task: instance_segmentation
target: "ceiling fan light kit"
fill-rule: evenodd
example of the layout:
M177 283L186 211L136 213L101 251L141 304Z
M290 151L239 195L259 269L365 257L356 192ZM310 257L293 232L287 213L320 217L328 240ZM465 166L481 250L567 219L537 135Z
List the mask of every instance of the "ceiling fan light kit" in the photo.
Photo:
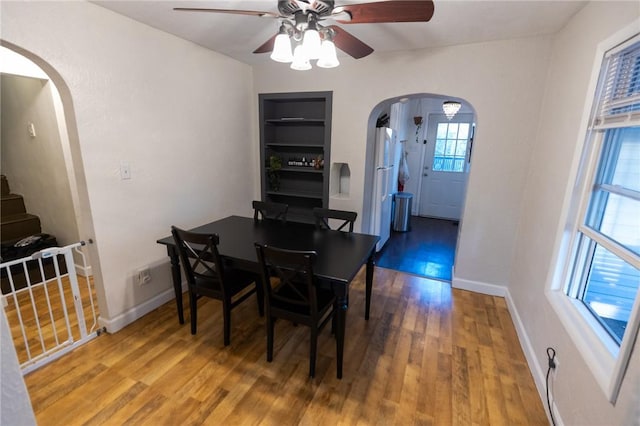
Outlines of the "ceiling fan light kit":
M323 68L331 68L338 67L339 63L334 42L328 39L322 42L321 49L321 53L320 57L316 63L317 66Z
M281 24L277 33L252 53L271 53L271 59L278 62L290 63L293 70L311 70L310 60L317 60L316 66L323 68L331 68L339 66L336 47L356 59L362 58L372 53L373 49L359 39L337 25L321 25L322 20L331 20L344 24L418 22L426 22L431 19L434 9L432 0L407 0L385 1L345 5L336 7L334 0L277 0L278 13L261 11L227 9L173 8L177 11L206 12L245 15L281 19Z
M293 62L291 64L290 68L295 70L302 71L308 70L312 68L308 58L305 52L303 45L298 45L294 50Z
M295 70L308 70L312 68L309 60L318 60L316 66L323 68L330 68L337 67L339 63L333 37L334 31L330 28L322 28L318 32L317 15L310 13L296 15L296 24L286 20L282 21L279 31L275 39L271 59L278 62L291 63L291 68ZM292 55L292 42L294 46Z
M276 37L274 43L274 47L272 52L270 56L271 59L277 62L287 63L291 63L294 57L292 52L290 39L288 34L284 25L281 24L280 31Z

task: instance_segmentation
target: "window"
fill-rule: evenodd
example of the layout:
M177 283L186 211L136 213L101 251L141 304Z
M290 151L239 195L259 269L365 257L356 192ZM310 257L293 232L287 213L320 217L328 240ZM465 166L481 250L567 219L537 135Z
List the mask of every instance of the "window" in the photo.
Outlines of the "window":
M433 171L449 172L464 172L464 166L467 150L467 144L469 139L470 123L454 123L440 122L437 127L436 140L432 168Z
M640 280L640 270L636 267L640 248L640 127L604 130L598 171L591 189L590 199L583 223L578 230L578 258L574 264L573 279L567 293L583 302L617 344L621 343L628 324L634 302L637 297Z
M640 299L638 292L640 281L640 35L605 53L600 71L592 115L590 119L578 184L579 191L576 226L574 227L564 292L579 309L583 322L588 323L611 354L614 362L608 387L610 401L615 401L629 355L633 347L640 322Z

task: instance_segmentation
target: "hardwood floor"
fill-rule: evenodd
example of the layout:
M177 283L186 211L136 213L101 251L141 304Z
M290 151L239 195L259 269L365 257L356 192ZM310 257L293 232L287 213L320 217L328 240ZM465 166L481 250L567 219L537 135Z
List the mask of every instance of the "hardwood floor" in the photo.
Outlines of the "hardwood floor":
M198 334L191 337L188 324L179 326L173 300L114 335L104 335L25 378L39 425L120 424L180 425L193 424L255 424L434 425L480 425L549 424L525 360L504 299L451 289L450 284L376 267L370 321L364 321L364 269L359 274L352 287L348 317L343 380L336 379L335 342L328 326L319 337L316 379L308 379L308 328L280 321L276 325L273 363L266 363L264 319L258 316L255 304L248 300L232 312L231 345L225 348L222 343L221 306L216 300L200 299Z
M438 280L451 281L458 233L458 222L440 219L411 216L411 229L407 232L398 232L392 231L390 238L382 249L377 255L377 265L383 267Z

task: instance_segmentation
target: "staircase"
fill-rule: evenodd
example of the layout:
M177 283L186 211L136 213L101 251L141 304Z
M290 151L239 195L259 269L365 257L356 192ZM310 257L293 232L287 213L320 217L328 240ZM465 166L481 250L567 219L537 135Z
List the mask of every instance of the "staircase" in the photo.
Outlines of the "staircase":
M5 175L0 175L0 181L1 208L0 213L1 222L0 227L1 261L4 262L29 256L35 252L48 247L57 246L56 238L50 235L42 233L40 220L38 216L27 213L23 197L20 195L11 193L9 183ZM27 282L23 271L11 269L14 276L14 285L16 289L25 287ZM38 264L34 261L29 267L29 277L32 283L40 281ZM49 278L55 275L52 259L46 259L45 264L45 277ZM10 286L6 276L1 276L1 287L3 295L10 292ZM28 237L36 237L31 244L16 246L19 241ZM61 273L66 273L63 262L61 266Z
M41 233L40 219L36 216L26 212L23 196L11 193L8 181L4 175L1 175L1 215L0 240L4 246L6 243L33 235Z

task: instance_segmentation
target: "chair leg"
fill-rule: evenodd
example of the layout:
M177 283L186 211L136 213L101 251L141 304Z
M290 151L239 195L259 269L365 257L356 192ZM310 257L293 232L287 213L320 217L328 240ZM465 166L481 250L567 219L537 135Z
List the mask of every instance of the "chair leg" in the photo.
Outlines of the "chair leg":
M223 315L224 337L224 345L227 346L230 344L231 312L231 306L230 301L223 300Z
M191 330L191 335L195 335L197 331L197 295L193 292L189 291L190 308Z
M258 306L259 314L262 318L264 315L264 289L259 279L257 279L255 283L256 287L256 293Z
M272 363L273 357L274 332L274 322L273 317L267 316L266 326L267 328L267 361Z
M310 358L309 371L309 375L312 379L315 375L315 370L317 350L317 342L318 332L317 328L312 326L311 328L310 345Z
M335 326L336 328L336 320L335 311L330 314L331 316L332 314L331 325L331 334L333 334L335 339L336 334L335 331L336 331Z

